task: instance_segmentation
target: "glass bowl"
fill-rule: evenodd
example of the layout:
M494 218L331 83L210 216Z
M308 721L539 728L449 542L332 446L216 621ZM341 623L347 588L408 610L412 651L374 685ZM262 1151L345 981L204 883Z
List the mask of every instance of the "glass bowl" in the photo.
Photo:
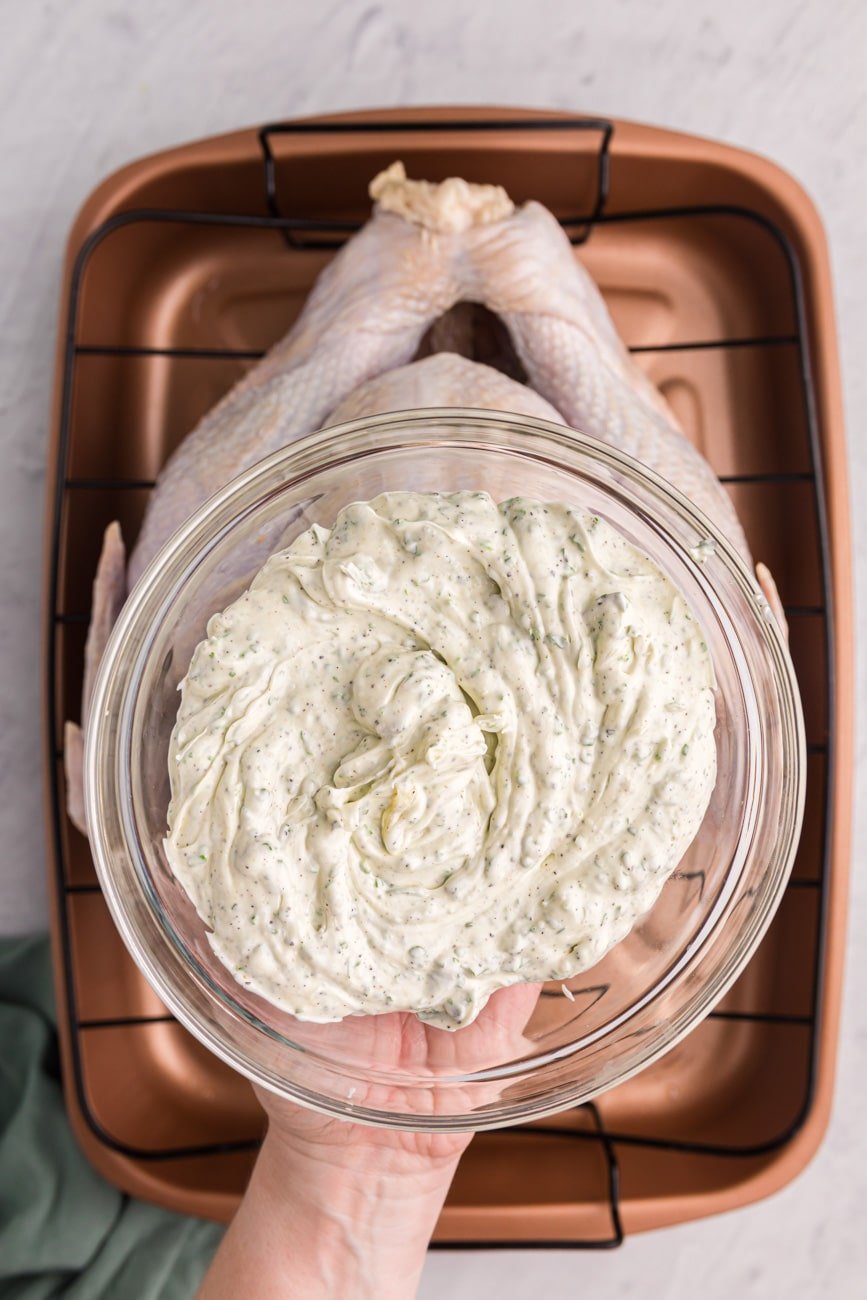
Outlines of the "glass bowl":
M101 886L123 940L154 989L182 1024L223 1060L258 1084L316 1110L382 1126L432 1131L475 1130L516 1123L578 1104L631 1076L673 1046L711 1010L746 964L771 920L791 869L803 810L805 759L802 713L786 643L752 575L713 525L659 477L605 444L543 420L445 408L374 417L319 431L253 467L208 501L170 540L131 593L110 640L94 692L86 751L86 811ZM427 491L486 490L498 501L519 494L583 507L608 519L661 567L686 597L705 631L718 685L718 777L700 832L653 907L597 966L562 985L496 994L475 1024L453 1033L423 1025L412 1015L354 1017L332 1026L300 1022L238 985L210 950L203 924L167 866L163 849L168 799L167 748L179 701L177 689L210 616L238 596L269 555L315 521L329 526L343 505L394 489Z

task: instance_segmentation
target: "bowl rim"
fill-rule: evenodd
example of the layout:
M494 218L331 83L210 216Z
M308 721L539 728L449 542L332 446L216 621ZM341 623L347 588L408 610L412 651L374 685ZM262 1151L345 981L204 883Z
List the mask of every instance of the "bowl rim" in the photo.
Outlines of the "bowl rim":
M258 461L215 493L185 520L146 567L126 601L105 649L92 695L85 736L85 809L97 876L114 922L126 947L152 987L182 1025L220 1059L258 1085L316 1111L373 1126L432 1132L482 1131L556 1113L626 1081L668 1052L705 1018L742 972L771 923L792 868L803 816L806 779L806 750L803 712L785 637L746 563L716 525L671 483L621 450L567 426L531 416L466 407L430 407L374 415L318 429ZM431 445L472 440L458 435L475 430L492 433L505 427L539 436L626 476L616 489L629 501L636 482L671 504L700 537L707 537L746 598L754 606L777 693L788 746L798 770L784 785L781 798L788 814L777 843L786 842L786 852L777 860L774 887L716 979L705 982L651 1049L595 1086L555 1086L553 1098L508 1103L461 1114L390 1112L338 1100L291 1081L276 1079L197 1016L135 927L132 904L115 881L103 814L105 729L115 724L122 736L130 731L136 698L134 664L146 658L147 638L117 683L120 653L143 611L171 574L159 604L162 611L172 604L202 552L197 540L212 548L244 515L232 514L212 533L208 528L234 503L250 497L250 512L268 498L254 491L292 463L315 462L279 479L270 496L348 458L332 456L326 465L316 461L317 452L372 429L408 434L431 430ZM650 1003L710 945L720 913L717 902L689 949L678 952L666 977L594 1037L599 1038ZM508 1076L575 1052L576 1043L513 1066L442 1079L415 1080L415 1086L442 1089ZM138 864L133 864L145 901L162 930L162 939L180 952L189 974L191 953L173 930ZM218 1002L253 1028L305 1052L223 993L196 963L198 976ZM125 851L138 840L129 798L118 802ZM562 465L529 447L517 453L562 471ZM119 747L112 786L123 789ZM381 455L396 447L387 442L358 455ZM670 548L683 557L686 551L678 539L663 535ZM107 702L120 693L120 716Z

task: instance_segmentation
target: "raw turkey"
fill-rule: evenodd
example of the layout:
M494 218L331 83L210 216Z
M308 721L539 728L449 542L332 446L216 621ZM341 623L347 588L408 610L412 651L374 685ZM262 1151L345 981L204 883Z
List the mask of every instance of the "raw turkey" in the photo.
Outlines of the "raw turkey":
M112 627L128 591L175 529L216 490L260 459L325 424L396 410L434 406L472 406L535 416L563 423L623 450L663 476L711 518L748 563L753 563L733 504L706 461L682 433L669 406L623 346L599 292L554 216L537 201L516 208L502 188L450 179L438 184L408 179L397 162L372 181L373 215L320 275L295 326L188 434L161 471L128 565L118 524L107 529L94 585L92 616L86 650L82 718L86 720L97 669ZM73 822L85 832L82 730L68 722L65 739L68 808ZM771 574L758 564L757 579L782 623L782 612Z

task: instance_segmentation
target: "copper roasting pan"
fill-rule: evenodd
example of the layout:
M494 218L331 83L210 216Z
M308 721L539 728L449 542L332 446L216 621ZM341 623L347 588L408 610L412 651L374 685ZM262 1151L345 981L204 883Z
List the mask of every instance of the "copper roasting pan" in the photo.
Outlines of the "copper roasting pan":
M755 554L772 566L786 606L805 705L810 750L806 825L794 875L772 928L748 969L714 1014L663 1060L591 1105L530 1127L478 1136L465 1157L436 1232L438 1243L614 1245L626 1234L707 1215L764 1197L794 1177L816 1150L828 1121L834 1074L846 913L852 738L852 612L844 439L828 258L821 224L808 198L787 175L760 158L721 145L643 126L508 110L437 109L369 113L239 132L145 158L111 177L87 200L69 236L61 314L48 494L45 618L47 820L58 1003L68 1111L83 1149L108 1179L130 1193L192 1213L226 1220L234 1210L254 1158L262 1123L250 1089L174 1022L140 975L117 937L96 881L88 848L64 816L62 720L77 719L90 588L104 524L117 517L132 541L155 475L173 445L291 322L334 245L367 214L366 183L380 167L401 156L413 175L501 182L517 201L538 197L561 217L606 297L619 329L732 493Z

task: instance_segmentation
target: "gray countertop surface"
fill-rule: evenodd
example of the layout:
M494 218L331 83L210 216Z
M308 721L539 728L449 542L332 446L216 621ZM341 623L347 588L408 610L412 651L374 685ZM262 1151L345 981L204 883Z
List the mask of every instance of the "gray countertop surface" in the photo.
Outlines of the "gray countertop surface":
M0 72L0 586L8 616L0 622L0 932L42 928L46 922L39 730L39 611L42 558L44 468L62 251L76 207L103 176L132 158L185 140L271 119L363 106L461 102L553 107L630 118L707 135L764 153L791 171L814 197L830 234L843 362L853 503L867 486L861 423L867 413L865 258L867 107L863 59L867 44L867 7L858 0L764 0L612 0L604 6L565 0L439 0L434 4L274 0L152 0L146 7L126 0L14 5L5 0ZM596 1295L623 1298L651 1292L661 1300L829 1296L843 1300L867 1294L867 1235L861 1222L867 1193L867 1001L862 994L867 966L867 893L860 861L866 825L857 797L847 987L834 1115L821 1151L801 1178L766 1203L704 1222L633 1238L617 1253L437 1253L430 1256L420 1290L423 1299ZM858 582L867 562L867 512L856 508L853 523ZM858 725L856 791L863 793L866 754Z

